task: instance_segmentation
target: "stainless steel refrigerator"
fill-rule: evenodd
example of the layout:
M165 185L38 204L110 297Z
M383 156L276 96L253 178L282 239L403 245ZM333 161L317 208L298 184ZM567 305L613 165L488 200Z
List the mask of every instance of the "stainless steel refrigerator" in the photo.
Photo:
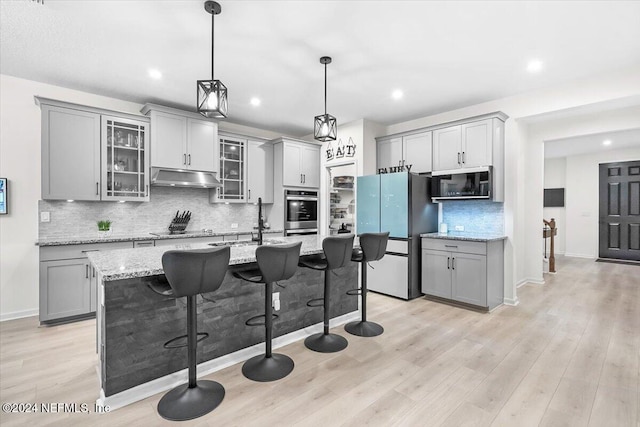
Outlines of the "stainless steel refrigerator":
M376 269L368 274L368 286L369 290L404 299L412 299L421 295L421 263L420 234L437 231L438 212L437 205L431 202L430 178L405 172L363 176L357 178L357 234L390 231L390 236L385 256L371 266Z

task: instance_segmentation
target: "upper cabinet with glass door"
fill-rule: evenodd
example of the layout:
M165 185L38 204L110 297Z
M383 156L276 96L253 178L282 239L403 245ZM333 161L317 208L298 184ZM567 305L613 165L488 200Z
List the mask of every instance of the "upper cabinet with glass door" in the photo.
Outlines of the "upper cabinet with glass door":
M148 129L148 124L140 121L109 116L102 116L102 181L102 200L108 200L149 201L149 182L147 145Z
M246 185L245 168L247 140L228 136L220 136L219 141L219 146L220 172L219 179L223 186L216 189L215 201L234 202L246 202L245 189Z

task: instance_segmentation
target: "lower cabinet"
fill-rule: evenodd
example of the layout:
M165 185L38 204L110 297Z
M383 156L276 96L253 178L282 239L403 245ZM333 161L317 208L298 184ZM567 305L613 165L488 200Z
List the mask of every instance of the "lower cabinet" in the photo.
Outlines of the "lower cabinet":
M422 292L429 295L490 309L502 304L504 295L503 265L503 241L475 242L422 238Z
M86 258L82 259L76 259L40 262L40 321L44 322L91 313L91 297L90 266Z
M133 247L132 242L115 242L95 244L55 246L40 247L39 285L39 319L41 323L53 323L62 322L75 317L88 317L97 310L97 282L96 273L87 258L86 253L91 251L116 249Z

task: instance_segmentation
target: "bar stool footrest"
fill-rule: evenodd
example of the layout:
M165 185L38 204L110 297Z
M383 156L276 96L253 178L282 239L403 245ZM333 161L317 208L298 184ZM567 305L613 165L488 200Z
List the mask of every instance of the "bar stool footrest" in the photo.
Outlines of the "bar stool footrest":
M324 298L317 298L315 299L309 300L306 305L309 307L322 307L324 304Z
M352 296L360 295L362 294L362 290L360 288L356 288L347 291L346 294Z
M164 343L163 347L168 349L177 348L188 347L187 340L187 335L183 335L174 338ZM197 343L198 343L209 337L209 334L205 332L197 333ZM183 343L176 343L182 340L183 340Z
M250 326L264 326L265 324L265 319L266 317L263 313L262 315L258 315L250 318L245 322L245 325ZM272 314L272 319L274 320L276 319L280 316L276 314Z

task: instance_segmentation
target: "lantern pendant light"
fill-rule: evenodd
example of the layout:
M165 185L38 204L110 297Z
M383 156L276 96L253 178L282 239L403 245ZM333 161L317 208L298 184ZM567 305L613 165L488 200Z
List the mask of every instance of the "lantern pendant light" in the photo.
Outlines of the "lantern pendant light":
M212 16L211 51L211 80L197 80L197 109L199 113L208 118L226 118L228 109L227 88L221 81L214 79L214 19L216 15L221 13L221 7L219 3L209 0L204 3L205 10Z
M314 119L314 139L324 142L327 141L335 141L337 133L337 122L335 117L327 113L326 103L327 105L327 64L331 63L332 61L331 57L324 56L320 58L320 63L324 65L325 70L324 79L324 98L325 110L324 114L316 116Z

